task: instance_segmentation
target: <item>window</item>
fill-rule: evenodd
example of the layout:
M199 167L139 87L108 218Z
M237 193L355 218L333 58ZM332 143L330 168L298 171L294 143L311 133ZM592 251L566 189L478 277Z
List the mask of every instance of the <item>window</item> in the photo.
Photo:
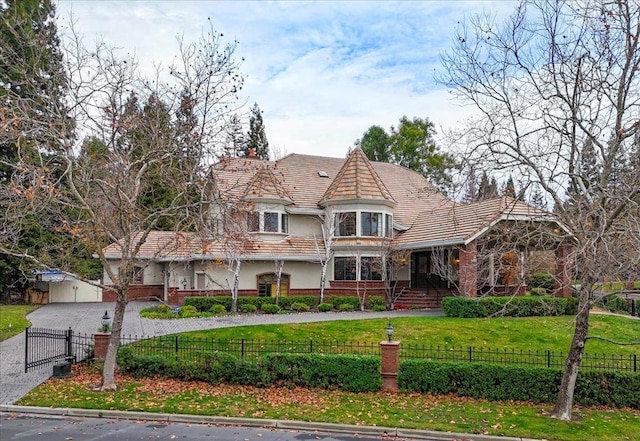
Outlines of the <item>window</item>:
M344 212L342 213L337 213L335 221L336 223L336 230L337 236L356 236L356 212Z
M268 232L278 232L278 223L279 213L273 212L263 212L264 218L263 231Z
M392 215L388 214L385 214L385 227L386 225L385 232L385 237L392 238L393 236L393 219Z
M382 213L361 212L361 226L362 236L381 236L382 230Z
M247 218L247 227L249 232L256 232L260 230L260 214L256 212L249 212Z
M382 280L382 275L381 271L380 258L374 257L361 257L360 262L360 280Z
M283 233L287 233L289 232L288 223L288 214L284 213L282 213L281 218L281 232Z
M356 280L356 257L334 257L334 280Z
M131 284L138 285L142 285L144 281L143 276L144 272L144 268L139 266L135 266L131 268L132 273L130 274L131 278ZM120 279L126 279L128 275L124 267L119 267L118 270Z

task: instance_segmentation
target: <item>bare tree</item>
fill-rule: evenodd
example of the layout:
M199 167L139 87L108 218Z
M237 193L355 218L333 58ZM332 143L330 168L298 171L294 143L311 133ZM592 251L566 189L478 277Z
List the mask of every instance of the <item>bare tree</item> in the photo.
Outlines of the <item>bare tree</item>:
M639 254L630 252L639 248L640 232L637 225L640 187L639 147L640 69L640 4L629 1L568 1L535 0L522 2L508 21L499 25L488 17L474 17L460 30L454 48L442 56L445 72L441 80L452 87L457 96L476 107L480 115L465 134L466 149L465 156L470 162L500 170L507 170L528 186L542 189L545 200L553 202L554 215L572 232L566 243L571 246L571 254L561 253L567 278L579 281L579 304L574 333L557 401L552 416L564 420L571 419L575 384L589 329L589 312L595 283L604 277L629 274L638 266Z
M233 56L235 44L225 45L220 36L211 29L193 44L180 40L177 62L169 70L170 76L164 81L160 70L152 80L143 77L135 59L127 56L123 57L103 42L87 49L77 34L63 42L63 61L66 77L66 109L57 109L57 123L37 126L50 139L55 139L58 145L38 145L39 157L3 163L12 170L10 183L0 186L1 205L7 208L0 234L0 252L27 259L44 268L55 268L73 273L74 269L61 253L54 253L44 245L39 248L24 248L20 239L26 232L24 213L40 216L45 229L70 235L73 244L81 244L97 256L103 265L107 277L102 286L115 292L117 300L112 330L103 372L102 390L116 390L115 364L129 288L158 255L184 246L188 238L179 230L199 230L209 213L202 206L208 195L207 179L203 170L216 153L212 148L224 129L222 116L233 110L237 90L243 83ZM15 105L10 109L0 107L1 135L4 142L16 142L24 136L24 127L34 127L36 112L31 111L30 102L16 95L11 97ZM169 220L173 232L166 232L161 242L147 243L151 233L165 222ZM107 249L118 253L120 263L114 266L106 248L110 244L116 244ZM57 82L51 82L51 87L59 87Z

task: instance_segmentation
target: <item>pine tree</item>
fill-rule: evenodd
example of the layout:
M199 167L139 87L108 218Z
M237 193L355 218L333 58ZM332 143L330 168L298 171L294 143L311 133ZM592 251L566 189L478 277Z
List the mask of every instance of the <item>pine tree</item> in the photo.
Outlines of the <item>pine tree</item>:
M462 201L465 203L470 203L478 200L479 189L478 186L478 181L476 176L474 167L470 167L465 183L465 192Z
M73 123L64 105L64 98L67 88L55 18L55 7L51 0L7 0L0 3L0 103L0 124L3 128L0 132L0 186L7 186L13 178L18 178L25 165L57 168L59 164L47 164L49 155L62 149L71 138ZM47 213L41 213L37 218L24 214L23 230L20 237L14 239L25 248L36 252L44 248L62 249L55 244L65 240L63 236L44 230L42 219ZM0 292L10 288L21 291L31 270L30 262L0 253ZM5 212L7 201L0 200L0 212Z
M509 176L508 180L506 182L503 187L501 192L502 196L510 197L515 199L516 197L516 191L514 182L512 176Z
M233 114L230 118L229 123L226 128L227 133L225 146L224 147L224 156L231 157L237 157L248 156L247 141L243 132L241 120L238 114Z
M254 103L249 119L249 129L247 136L244 152L244 156L249 156L249 152L253 149L255 156L261 159L269 159L269 146L265 131L262 115L262 112L257 103Z
M481 177L477 196L477 200L480 201L498 197L498 188L496 180L494 177L489 178L488 174L484 171Z

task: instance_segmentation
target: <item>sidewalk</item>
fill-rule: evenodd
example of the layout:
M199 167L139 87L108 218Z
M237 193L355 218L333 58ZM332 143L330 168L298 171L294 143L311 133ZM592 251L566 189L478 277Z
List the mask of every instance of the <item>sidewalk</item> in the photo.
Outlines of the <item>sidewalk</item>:
M130 302L126 308L122 336L130 336L152 337L196 330L267 324L302 323L341 320L350 320L415 316L443 316L440 310L421 310L370 312L351 312L299 313L270 315L262 314L167 320L160 320L140 318L139 313L140 309L157 304L153 302ZM47 366L24 373L25 341L24 332L0 343L0 404L13 404L52 375L52 366ZM76 333L92 334L97 331L101 323L101 318L106 309L112 317L116 303L57 303L42 306L27 316L34 328L72 329ZM384 338L384 329L381 329L381 338Z

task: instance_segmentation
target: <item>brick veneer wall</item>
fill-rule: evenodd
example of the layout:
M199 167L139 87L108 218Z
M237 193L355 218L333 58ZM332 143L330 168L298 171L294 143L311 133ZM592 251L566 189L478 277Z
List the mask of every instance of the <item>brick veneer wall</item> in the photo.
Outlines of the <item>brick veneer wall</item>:
M130 287L127 292L127 298L129 301L133 300L148 299L155 297L162 299L164 298L164 289L163 285L135 285ZM103 288L102 302L115 302L117 299L117 292L108 288Z

